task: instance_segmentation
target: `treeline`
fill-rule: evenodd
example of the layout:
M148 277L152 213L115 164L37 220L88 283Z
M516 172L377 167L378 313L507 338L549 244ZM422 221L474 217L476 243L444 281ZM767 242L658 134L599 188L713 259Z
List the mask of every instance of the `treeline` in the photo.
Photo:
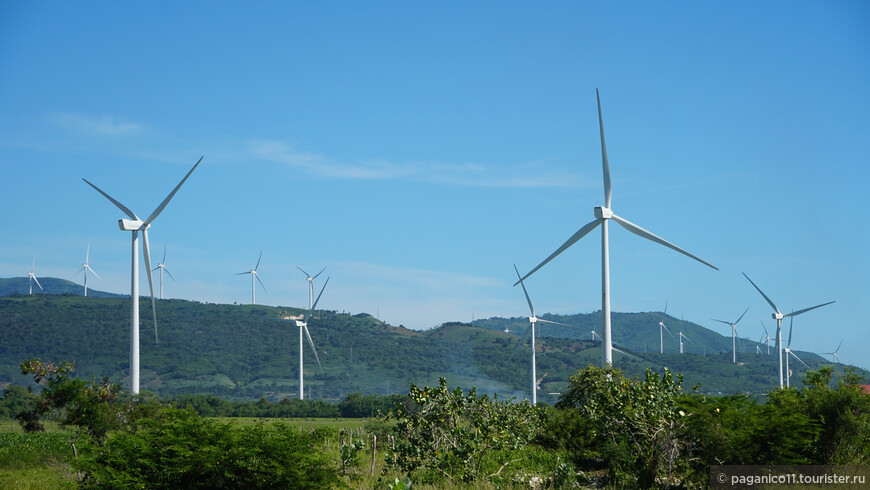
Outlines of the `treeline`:
M339 402L333 403L321 400L304 400L284 398L277 402L273 402L264 397L256 401L235 401L202 394L163 398L144 393L140 399L165 405L193 409L199 416L207 417L301 418L370 418L387 415L398 404L408 404L408 395L395 394L389 395L365 395L358 393L351 394ZM6 387L0 400L0 419L12 419L21 412L33 409L38 399L37 395L27 388L11 384ZM120 398L125 399L130 395L122 394Z

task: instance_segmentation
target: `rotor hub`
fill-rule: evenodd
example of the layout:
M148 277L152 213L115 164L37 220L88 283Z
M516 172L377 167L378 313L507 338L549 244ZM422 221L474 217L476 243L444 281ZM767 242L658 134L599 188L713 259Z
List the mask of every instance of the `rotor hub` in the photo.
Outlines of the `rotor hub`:
M785 316L781 313L777 312L772 314L772 318L776 320L782 320L784 317Z
M613 215L612 209L605 207L594 207L594 213L595 217L599 219L611 219Z
M143 226L144 222L140 220L134 220L122 219L118 221L119 227L122 231L143 231L150 227L150 224Z

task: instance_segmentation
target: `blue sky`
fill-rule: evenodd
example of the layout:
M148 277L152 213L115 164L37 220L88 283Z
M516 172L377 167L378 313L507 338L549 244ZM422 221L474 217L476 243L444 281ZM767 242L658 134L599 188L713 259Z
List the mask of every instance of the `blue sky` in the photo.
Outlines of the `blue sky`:
M511 264L529 271L589 220L603 199L595 88L600 89L613 183L613 211L721 268L719 273L613 225L610 232L613 311L660 311L668 301L670 313L726 334L729 328L709 318L735 319L748 306L740 335L758 339L761 319L771 328L770 309L740 273L745 271L785 312L836 299L836 303L795 320L795 349L828 352L844 339L840 360L869 368L870 332L863 308L869 303L868 162L870 140L870 6L865 2L257 2L253 4L222 2L0 2L0 277L24 277L35 254L37 275L80 280L75 274L90 242L92 266L103 278L88 285L113 292L129 292L130 235L116 227L122 213L80 179L85 177L143 217L149 214L203 154L204 160L149 231L155 264L167 244L166 264L177 280L165 283L166 296L209 302L250 302L250 278L234 274L252 269L262 248L260 304L298 306L307 304L307 284L295 264L313 273L326 265L331 280L319 306L340 311L372 313L391 323L423 330L447 321L528 313ZM600 235L596 230L526 281L538 312L586 313L600 309Z

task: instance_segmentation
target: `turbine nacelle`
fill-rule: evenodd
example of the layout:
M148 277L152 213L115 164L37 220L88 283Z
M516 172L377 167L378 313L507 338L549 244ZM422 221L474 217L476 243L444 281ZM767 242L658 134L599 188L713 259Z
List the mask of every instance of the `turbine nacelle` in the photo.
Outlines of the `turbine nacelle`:
M530 322L531 323L536 323L538 319L536 316L531 316L529 317L528 318Z
M772 313L772 318L775 320L781 320L785 317L784 316L783 314L779 312L774 312L776 313Z
M599 206L594 208L594 214L596 218L601 219L610 219L613 217L613 213L610 208L604 207Z
M118 220L119 228L123 231L142 231L146 230L150 227L150 223L146 225L142 220L136 220L122 219Z

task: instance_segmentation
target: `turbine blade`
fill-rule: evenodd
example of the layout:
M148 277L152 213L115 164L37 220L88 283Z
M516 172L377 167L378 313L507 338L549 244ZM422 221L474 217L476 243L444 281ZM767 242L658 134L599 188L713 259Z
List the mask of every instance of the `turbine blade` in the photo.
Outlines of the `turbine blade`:
M765 334L766 337L769 337L769 333L766 329L766 327L763 322L760 323L762 324Z
M90 182L86 179L83 178L82 180L92 187L105 197L108 199L130 218L130 219L138 221L139 219L131 210L113 198Z
M790 323L788 340L787 347L785 348L789 349L790 347L791 342L792 338L793 320L793 318L795 317L791 316Z
M150 293L154 324L155 336L155 343L159 344L158 337L157 327L156 304L153 287L153 281L151 272L150 249L147 229L142 231L143 235L143 253L146 264L146 269ZM138 301L137 297L134 301Z
M312 279L316 279L322 272L324 272L327 267L324 267L323 269L314 276L313 275Z
M147 225L151 223L162 211L173 197L179 189L188 178L195 169L200 163L203 158L202 156L198 161L185 176L181 181L164 200L152 214L145 220L144 224Z
M81 272L85 270L85 267L84 266L80 268L76 273L77 274L81 273L83 273Z
M524 283L521 278L520 281L519 281L521 285L528 303L532 317L536 317L535 312L532 303L525 287ZM514 267L518 278L520 278L520 274L515 264L514 263Z
M263 291L267 291L264 285L256 271L253 274L256 279L261 285L261 287L265 290Z
M712 319L710 320L714 321L729 325L730 327L731 323L731 322L716 319Z
M836 302L837 301L832 301L826 303L796 311L783 316L786 317L791 317L796 316L814 309L831 304Z
M321 363L320 362L319 357L308 329L307 324L303 328L307 339L310 346L315 355L321 374L324 374Z
M672 339L677 340L676 337L673 336L671 332L668 328L663 322L662 325L663 326L665 331L670 335Z
M166 253L166 244L164 244L164 250L163 259L161 260L161 264L165 263Z
M612 349L613 350L629 357L642 361L643 360L634 355L622 350L615 347L611 347Z
M525 339L531 332L531 323L527 328L525 332L520 336L519 340L514 349L511 355L508 360L508 362L510 362L516 353L520 346L524 343Z
M327 286L329 280L329 276L323 286L321 290L313 304L311 308L308 312L303 323L307 323L316 307L318 302L324 291L326 286Z
M832 354L836 354L839 350L844 340L843 338L837 348Z
M742 273L746 278L764 298L771 306L774 310L777 313L781 313L780 311L768 296L744 273Z
M796 355L793 351L789 350L788 352L796 359L802 364L809 369L810 368L800 357Z
M309 274L298 266L295 267L298 269L306 275L306 278L311 277Z
M707 262L667 241L648 231L614 214L611 218L629 231L637 235L665 246L685 255L698 261L718 271L719 269Z
M89 244L88 242L86 254L86 259L85 263L87 264L89 260Z
M542 318L537 318L537 321L546 323L569 327L574 328L581 328L581 327L573 325L563 323L554 321L547 320Z
M748 312L749 307L747 307L747 309L741 315L734 323L735 325L745 316L746 312Z
M38 280L34 274L33 276L31 276L35 282L36 282L40 289L40 290L44 290L40 284Z
M258 261L254 269L254 271L257 271L258 269L259 264L261 260L262 254L262 249L259 255L258 260Z
M174 282L174 278L168 269L164 265L163 269L169 276Z
M603 125L603 120L599 93L596 87L596 93L599 121L600 133L602 157L603 176L605 199L605 207L610 209L612 192L611 183L611 179L607 154Z
M591 231L601 223L602 219L595 219L595 220L587 224L570 237L566 242L547 258L513 285L515 286L531 275L542 267L547 263L565 250Z
M235 275L240 275L249 274L252 272L244 272L240 273L236 273Z
M84 266L91 272L99 279L101 279L99 275L88 265Z

